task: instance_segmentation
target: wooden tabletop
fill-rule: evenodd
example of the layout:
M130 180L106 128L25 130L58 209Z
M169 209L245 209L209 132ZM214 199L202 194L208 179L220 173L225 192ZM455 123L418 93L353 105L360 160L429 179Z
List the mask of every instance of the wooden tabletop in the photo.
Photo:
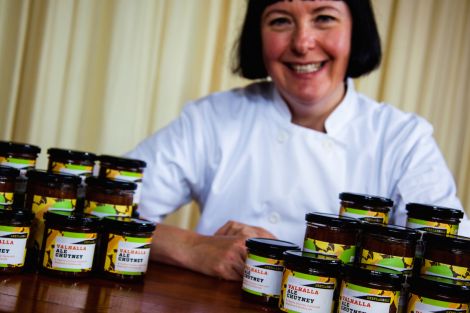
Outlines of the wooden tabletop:
M39 274L28 273L14 275L0 274L0 312L40 313L45 312L51 313L58 312L124 312L128 313L135 312L221 312L225 313L238 312L249 312L272 311L262 306L244 301L241 295L241 282L230 282L210 277L187 270L152 262L149 268L143 284L131 284L119 283L99 278L88 278L79 280L61 279Z

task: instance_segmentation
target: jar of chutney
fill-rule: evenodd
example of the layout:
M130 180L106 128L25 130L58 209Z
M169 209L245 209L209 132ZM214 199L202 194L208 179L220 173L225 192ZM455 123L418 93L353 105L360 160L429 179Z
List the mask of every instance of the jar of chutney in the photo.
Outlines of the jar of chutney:
M108 216L118 216L131 217L132 215L134 193L137 187L135 183L126 181L112 180L92 176L87 178L85 181L86 185L85 198L85 212L91 214L101 217Z
M424 231L433 232L448 235L448 234L457 235L460 222L464 215L463 211L439 206L416 203L408 203L406 206L406 210L408 211L407 226L408 227Z
M48 167L48 171L56 173L62 173L80 176L80 177L85 178L92 175L95 162L97 158L95 154L88 152L79 151L55 148L50 148L47 152L49 156Z
M24 268L26 252L26 245L29 237L32 220L32 214L24 210L0 210L0 273L7 273L9 274L21 272Z
M16 181L20 174L20 170L10 167L0 166L0 209L12 209L14 199L15 191Z
M281 287L282 274L284 269L284 264L283 253L288 250L300 250L296 244L289 242L275 239L263 238L250 238L245 242L248 252L245 264L242 286L243 298L249 301L258 303L274 307L278 306Z
M36 161L41 149L37 146L32 145L23 143L19 143L10 141L0 141L0 165L7 166L19 169L24 176L27 170L36 168Z
M41 272L57 276L77 278L90 276L92 271L99 230L99 218L91 215L70 211L49 211L44 214L45 223L45 227L40 258L41 268Z
M341 201L340 211L340 215L355 218L362 221L385 224L388 224L390 211L393 206L393 202L391 199L387 198L369 195L350 193L343 192L338 195Z
M359 238L361 221L355 219L339 215L315 212L306 214L305 218L307 223L303 251L317 254L334 256L344 263L350 263L355 261L356 249Z
M153 231L157 228L155 224L149 221L140 219L118 216L110 216L102 218L103 232L99 262L99 270L105 278L126 282L142 282L145 276L147 270L150 253Z

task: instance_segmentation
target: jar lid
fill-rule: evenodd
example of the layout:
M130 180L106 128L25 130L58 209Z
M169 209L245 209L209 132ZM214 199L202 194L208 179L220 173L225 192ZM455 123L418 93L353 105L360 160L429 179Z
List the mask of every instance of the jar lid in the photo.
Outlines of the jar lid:
M344 192L339 194L339 199L341 200L350 201L363 205L377 207L392 207L394 202L391 199L383 197L367 195L366 194L362 194L348 193Z
M93 187L98 186L107 189L116 189L127 190L132 191L137 189L137 184L133 182L121 180L114 180L98 177L92 176L85 178L85 182L88 186Z
M1 176L3 177L14 178L19 176L20 175L20 171L18 169L6 166L0 166L0 178Z
M302 267L306 269L306 271L316 271L314 270L322 271L326 271L334 275L338 274L341 267L341 261L335 257L331 256L323 255L295 250L289 250L284 252L284 259L286 266L292 265L296 267Z
M359 227L361 223L359 220L349 217L339 215L335 214L322 213L318 212L311 213L307 213L305 217L307 222L325 224L329 226L345 228L355 228Z
M131 168L145 168L146 166L146 162L141 160L128 158L119 157L107 155L101 155L97 157L100 162L110 163L116 166Z
M38 146L28 144L9 141L0 141L0 152L11 152L24 153L39 154L41 150Z
M103 225L107 228L112 230L115 229L120 231L137 232L152 232L156 229L156 224L147 220L128 217L118 216L107 216L102 219Z
M441 277L426 275L422 275L412 278L410 283L410 287L411 291L418 291L420 296L428 296L443 295L449 297L455 298L458 300L453 302L469 301L467 300L470 299L470 281L462 281Z
M363 225L363 232L369 234L376 235L374 234L380 235L386 237L390 237L399 239L416 241L420 238L421 234L420 232L411 228L394 225L386 225L378 223L373 223L365 222L361 225Z
M410 215L426 218L435 217L447 219L461 219L464 215L463 211L455 209L444 207L434 205L430 205L418 203L409 203L406 205L406 209Z
M77 227L83 226L94 227L99 226L100 219L90 214L72 211L56 210L50 210L44 213L44 218L47 222L57 224L61 226L79 226Z
M282 255L285 251L290 250L297 250L300 248L296 244L286 241L276 239L262 238L248 238L245 243L247 248L270 254L268 253L272 253Z
M391 269L369 264L350 265L348 264L343 266L343 271L345 276L353 279L357 279L370 282L381 283L387 283L399 288L404 281L406 277L405 272L402 272Z
M50 157L57 158L64 158L74 160L84 160L95 161L97 157L96 154L95 154L88 152L72 150L56 148L49 148L47 151Z
M34 215L33 213L29 211L16 209L11 210L7 210L3 209L5 210L0 210L0 220L14 221L23 222L32 222Z
M35 169L37 170L31 170L26 173L27 178L31 180L37 180L43 183L65 183L77 185L81 184L81 178L77 176L69 174L61 173L54 173Z
M445 250L458 249L464 250L470 253L470 238L462 236L449 234L445 235L437 233L429 232L425 232L423 235L423 241L426 247L430 246L436 248L444 248Z

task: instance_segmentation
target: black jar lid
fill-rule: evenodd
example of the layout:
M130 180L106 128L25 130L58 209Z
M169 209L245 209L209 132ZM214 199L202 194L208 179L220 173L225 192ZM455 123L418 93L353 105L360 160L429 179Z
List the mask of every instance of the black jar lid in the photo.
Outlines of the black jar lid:
M394 202L391 199L383 197L369 195L363 194L359 194L343 192L339 194L339 199L341 200L354 202L358 204L367 206L376 207L392 207Z
M315 223L319 223L334 227L346 228L350 229L351 228L357 228L362 224L359 220L349 217L339 215L335 214L322 213L318 212L311 213L307 213L305 217L307 222Z
M299 248L297 245L291 242L276 239L264 238L248 238L245 243L247 248L259 253L266 254L273 254L281 257L284 252L288 250L298 250Z
M0 177L15 178L19 176L20 175L20 171L18 169L6 166L0 166Z
M81 178L75 175L68 174L62 173L53 173L42 170L36 170L32 170L28 171L26 175L29 180L33 181L38 181L41 183L51 183L70 184L79 185L81 182Z
M139 232L152 232L156 229L156 224L152 222L147 220L128 217L118 216L107 216L102 219L102 222L105 228L109 231L116 231Z
M451 208L444 207L433 205L424 204L418 203L408 203L406 206L406 210L408 211L408 215L410 215L427 219L431 217L436 217L444 219L461 219L464 215L463 211Z
M86 160L94 162L97 158L96 154L95 154L88 152L73 150L64 149L56 148L50 148L47 150L48 156L54 158L58 158L74 160Z
M84 226L91 227L95 227L99 226L100 220L99 218L90 214L72 211L58 210L49 210L44 214L44 218L47 223L51 223L56 224L60 226L64 226L79 227Z
M114 180L98 177L92 176L85 178L85 183L89 186L93 188L94 187L101 187L105 189L114 189L127 190L132 191L137 189L137 184L133 182L121 180Z
M1 210L0 208L0 220L5 220L14 222L27 223L31 223L34 217L34 215L32 212L20 209L8 210Z
M462 236L449 234L445 235L431 232L425 232L423 235L423 241L426 249L438 248L448 250L453 250L457 249L466 251L466 253L470 253L470 238Z
M336 257L324 255L319 255L314 253L304 252L296 250L288 250L284 252L284 259L286 267L292 266L298 268L305 268L305 272L319 271L324 272L330 273L334 276L336 276L341 268L341 261L336 258Z
M386 225L378 223L374 223L364 222L362 226L363 231L367 237L367 234L375 235L380 235L389 238L394 238L398 239L415 241L419 239L421 235L420 232L411 228L395 225Z
M146 166L146 162L141 160L128 158L112 156L108 155L100 155L99 157L98 155L98 160L103 163L109 163L119 167L132 168L145 168Z
M0 141L0 153L11 152L31 154L39 154L41 150L38 146L23 143L8 141Z
M441 277L426 275L420 275L412 278L410 282L410 290L413 292L419 293L420 296L425 296L433 298L433 296L439 295L443 295L449 297L455 298L457 301L452 302L459 302L468 301L470 298L470 281L462 281Z
M363 281L378 283L384 283L389 284L399 289L406 277L405 272L402 272L391 269L369 264L362 264L356 265L348 264L343 266L343 272L346 277L353 279L357 279Z

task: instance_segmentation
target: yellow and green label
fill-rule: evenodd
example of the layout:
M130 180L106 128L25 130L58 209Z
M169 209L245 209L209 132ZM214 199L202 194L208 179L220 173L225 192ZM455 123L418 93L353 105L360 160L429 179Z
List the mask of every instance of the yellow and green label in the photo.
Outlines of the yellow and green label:
M0 267L22 267L24 264L26 252L26 245L28 237L30 233L30 227L24 227L10 226L0 225Z
M53 270L72 272L88 272L92 270L93 260L97 237L97 233L88 233L64 231L53 229L48 229L44 250L44 256L42 262L44 267Z
M125 236L114 234L108 234L108 243L106 249L106 257L104 267L104 271L117 274L126 275L142 275L146 272L150 253L150 249L152 237L145 238Z
M338 308L339 313L363 312L367 313L390 312L397 312L400 298L400 291L387 290L371 288L355 284L345 281L342 282Z
M346 206L341 206L340 211L340 215L370 222L380 223L384 224L388 224L389 218L388 213L384 212L378 212L365 209L345 207Z
M279 297L280 293L280 285L282 277L282 272L284 269L284 262L281 260L263 257L250 253L249 252L245 264L242 288L246 292L261 296Z
M14 193L12 192L0 192L0 209L6 208L10 207L13 203Z
M369 264L391 269L399 271L412 270L414 263L414 257L403 257L384 254L372 251L366 249L362 249L360 263L363 264Z
M117 216L132 217L132 205L119 205L103 203L98 202L94 201L90 201L86 200L85 203L85 212L97 216L101 217L110 216Z
M93 166L87 165L82 165L69 163L57 162L52 162L51 169L52 172L57 173L62 173L75 175L80 176L88 176L92 174L93 170Z
M466 281L470 281L470 268L465 266L459 266L447 264L439 262L432 261L428 259L424 259L421 269L421 274L448 278L456 280Z
M407 309L407 313L412 313L416 312L425 313L441 312L450 313L469 313L469 303L459 303L437 300L431 298L419 296L413 293L410 293Z
M408 218L407 223L407 227L420 230L446 235L452 234L453 235L458 235L459 224L451 224L438 222L419 219L413 218Z
M111 169L106 169L106 178L116 180L114 179L129 181L134 182L138 182L142 180L143 174L144 173L119 170Z
M305 238L303 250L306 252L314 253L323 255L327 255L335 257L342 261L344 263L350 263L354 261L356 250L356 245L347 245L328 242L318 240L310 238Z
M25 169L35 168L36 162L36 160L27 159L10 157L0 156L0 165L8 166L11 167L22 170Z

